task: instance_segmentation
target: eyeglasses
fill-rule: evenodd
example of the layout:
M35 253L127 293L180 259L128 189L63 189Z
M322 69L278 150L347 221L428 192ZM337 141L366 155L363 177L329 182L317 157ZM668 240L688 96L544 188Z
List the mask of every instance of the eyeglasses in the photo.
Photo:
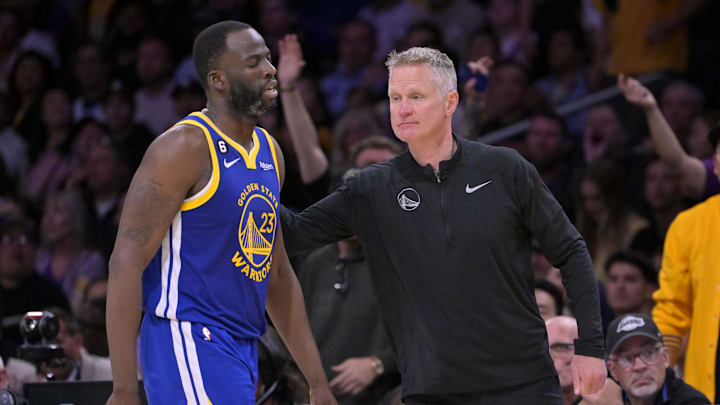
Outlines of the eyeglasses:
M663 346L656 346L651 348L646 348L634 354L630 354L618 356L613 356L615 357L610 359L614 361L623 369L629 369L635 364L635 360L638 356L646 365L652 365L657 359L657 355L662 347Z
M570 356L574 354L574 344L564 343L554 343L550 345L550 351L552 355L559 356L566 356L564 357Z

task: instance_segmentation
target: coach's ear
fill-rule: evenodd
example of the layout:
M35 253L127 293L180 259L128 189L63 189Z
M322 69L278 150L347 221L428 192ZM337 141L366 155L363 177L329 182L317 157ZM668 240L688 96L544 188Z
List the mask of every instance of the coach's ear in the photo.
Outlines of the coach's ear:
M445 96L444 111L446 116L452 116L456 109L458 105L459 101L459 95L457 91L458 90L454 90L450 92Z

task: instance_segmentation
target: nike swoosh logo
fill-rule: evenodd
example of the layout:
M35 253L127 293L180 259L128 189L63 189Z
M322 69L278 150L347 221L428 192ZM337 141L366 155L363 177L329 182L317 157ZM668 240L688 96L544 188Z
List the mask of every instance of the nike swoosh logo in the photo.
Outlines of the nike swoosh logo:
M237 158L229 162L228 162L225 157L223 162L225 167L225 168L229 168L232 166L240 160L240 158Z
M466 190L465 188L466 193L470 194L487 185L491 183L493 181L491 180L471 188L469 184L466 185Z

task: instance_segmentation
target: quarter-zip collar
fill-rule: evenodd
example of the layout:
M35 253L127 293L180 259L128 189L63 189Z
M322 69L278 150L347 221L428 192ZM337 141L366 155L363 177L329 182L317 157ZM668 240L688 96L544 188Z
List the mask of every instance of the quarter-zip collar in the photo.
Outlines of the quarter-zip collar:
M406 151L396 158L396 166L403 175L411 181L415 181L419 180L430 181L437 183L443 182L449 173L461 158L462 154L463 145L465 141L454 134L452 134L456 147L454 154L447 160L439 162L439 169L437 175L430 164L424 166L420 166L409 151Z

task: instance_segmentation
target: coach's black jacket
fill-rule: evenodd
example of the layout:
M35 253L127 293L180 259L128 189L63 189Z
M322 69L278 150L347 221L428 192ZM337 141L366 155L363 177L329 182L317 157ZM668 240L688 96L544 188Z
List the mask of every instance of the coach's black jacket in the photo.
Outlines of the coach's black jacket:
M389 162L366 168L335 192L297 215L281 212L284 238L289 255L357 234L364 247L380 312L402 375L403 395L475 392L510 387L554 375L554 367L548 352L546 331L535 302L530 257L531 234L535 237L551 263L560 268L578 322L580 339L575 342L575 353L602 358L604 353L597 286L592 264L584 241L539 177L534 167L512 149L493 147L457 138L457 151L450 160L441 162L437 177L430 166L420 167L407 151Z

